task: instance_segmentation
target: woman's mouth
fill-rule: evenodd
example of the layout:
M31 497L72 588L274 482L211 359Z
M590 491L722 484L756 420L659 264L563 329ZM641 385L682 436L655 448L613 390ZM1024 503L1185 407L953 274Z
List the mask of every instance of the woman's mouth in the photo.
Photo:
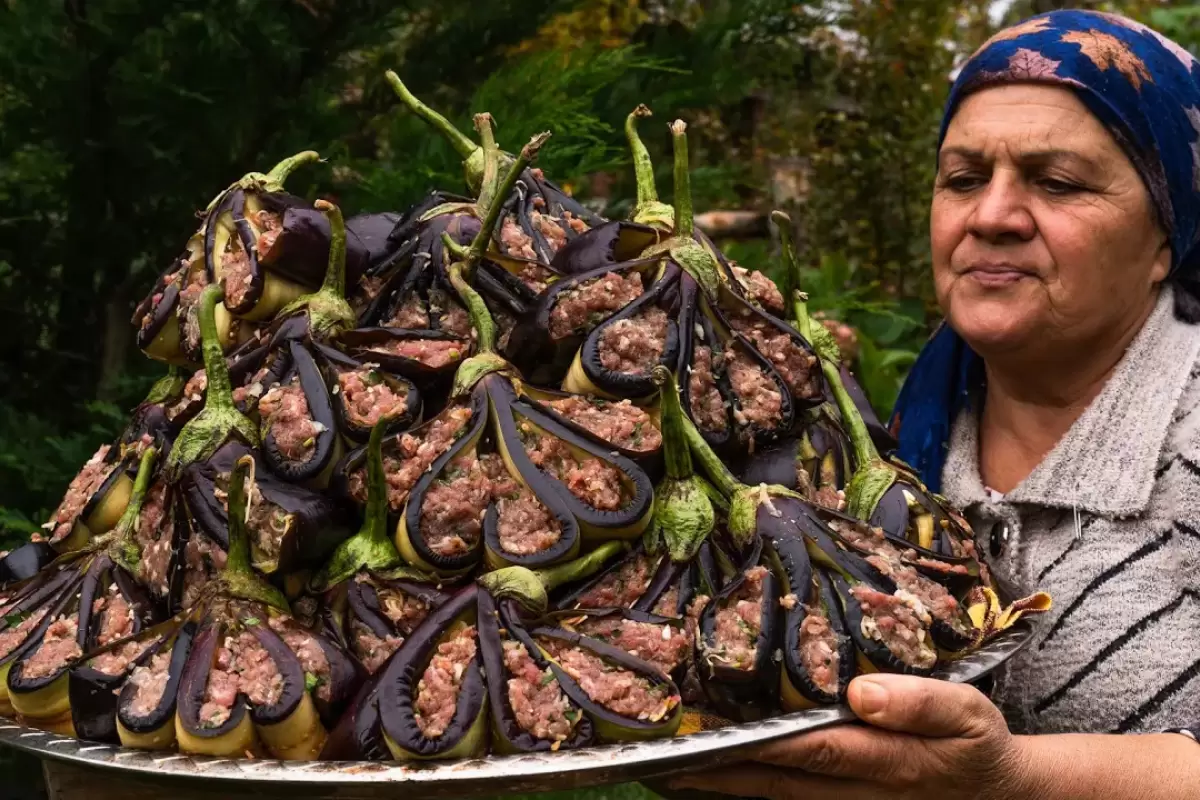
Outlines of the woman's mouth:
M969 268L963 276L986 288L999 288L1009 286L1025 279L1034 277L1031 271L1013 266L1012 265L980 265Z

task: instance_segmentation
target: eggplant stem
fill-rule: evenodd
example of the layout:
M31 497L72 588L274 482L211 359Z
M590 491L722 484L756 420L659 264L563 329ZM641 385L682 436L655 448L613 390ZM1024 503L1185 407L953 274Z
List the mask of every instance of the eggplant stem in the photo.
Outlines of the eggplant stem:
M496 336L496 326L484 300L476 290L470 286L463 274L466 265L462 262L456 262L450 266L449 274L450 280L463 303L467 308L471 322L477 333L477 353L491 353L495 352ZM443 233L443 237L449 238L448 234Z
M480 134L483 152L483 174L477 204L480 209L488 210L497 199L498 182L500 178L500 152L494 134L494 121L491 115L486 113L475 114L474 121L476 129Z
M613 540L601 544L590 552L566 563L534 571L548 592L562 585L593 576L603 568L614 557L629 550L629 543Z
M811 342L814 337L807 308L807 296L801 291L800 266L794 244L794 230L791 217L781 210L775 210L770 215L778 230L786 267L784 274L783 292L786 303L790 304L793 325L799 333Z
M165 403L178 396L180 392L187 382L179 366L173 364L168 366L167 374L155 382L145 397L144 402L154 404Z
M524 146L501 180L494 195L495 200L487 206L482 226L472 242L468 262L470 272L483 259L500 216L504 201L512 191L520 174L535 160L540 149L551 135L548 131L536 135Z
M659 388L660 400L660 412L666 471L668 477L676 479L685 479L694 476L693 465L683 422L684 414L680 401L678 386L672 371L661 365L656 365L652 371L652 379Z
M346 232L343 214L338 206L319 198L313 205L329 219L331 232L329 258L327 268L320 291L333 294L340 298L345 296L345 278Z
M640 104L627 117L625 124L625 131L632 155L636 179L637 199L635 205L639 208L659 201L653 165L650 155L637 130L637 119L652 116L651 110L645 104Z
M701 467L719 492L727 498L732 497L737 491L746 488L734 475L711 447L691 420L685 417L682 419L684 432L691 452L700 463Z
M280 319L301 310L308 310L310 337L317 340L327 340L354 326L356 317L345 296L345 270L346 234L344 218L339 207L323 199L319 199L313 204L330 222L330 245L328 262L322 285L317 291L303 296L288 304L279 314Z
M266 184L281 186L295 169L305 164L320 161L320 153L310 150L306 150L284 159L274 166L266 175Z
M408 108L445 136L464 159L469 157L478 149L477 145L446 118L422 102L412 94L394 71L389 70L384 74L394 92Z
M248 479L254 481L254 458L248 454L240 457L231 470L227 501L228 533L227 557L221 575L225 590L232 596L252 601L262 602L290 614L290 609L286 599L280 590L262 580L252 568L249 537L246 527L249 510L245 485Z
M136 543L135 534L142 507L149 489L157 456L156 448L148 445L142 453L132 491L127 505L113 533L108 537L110 542L109 551L111 557L133 574L137 574L141 556L140 549Z
M834 397L842 418L842 422L854 449L856 461L861 472L872 465L882 463L880 456L871 438L870 434L862 417L845 387L837 364L821 357L820 361L823 373Z
M676 220L675 225L675 237L689 239L694 235L694 214L690 186L689 159L686 132L686 123L681 120L677 120L669 125L672 136L674 156L674 203Z

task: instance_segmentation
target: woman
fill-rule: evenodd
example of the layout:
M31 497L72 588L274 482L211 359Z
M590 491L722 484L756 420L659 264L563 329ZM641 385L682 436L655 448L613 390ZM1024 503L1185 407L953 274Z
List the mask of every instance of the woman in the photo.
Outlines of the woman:
M998 34L970 60L953 87L942 132L931 226L935 287L946 323L927 345L905 386L893 421L902 457L967 513L995 575L1016 592L1047 590L1056 607L1038 620L1034 641L999 674L993 703L973 687L895 675L860 677L851 684L848 701L863 723L802 735L763 749L738 769L687 777L678 785L769 798L1200 798L1200 747L1187 726L1200 726L1200 318L1200 65L1180 47L1126 18L1067 10L1037 17Z

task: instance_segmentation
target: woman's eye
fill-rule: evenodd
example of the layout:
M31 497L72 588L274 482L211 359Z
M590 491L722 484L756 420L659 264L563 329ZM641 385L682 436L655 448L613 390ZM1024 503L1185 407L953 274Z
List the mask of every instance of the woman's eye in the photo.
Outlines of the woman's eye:
M1047 193L1054 195L1069 195L1078 193L1084 191L1084 187L1071 182L1057 179L1048 178L1040 181L1039 184Z
M964 192L971 191L986 185L987 180L984 176L972 174L956 174L945 177L941 182L942 187L955 192Z

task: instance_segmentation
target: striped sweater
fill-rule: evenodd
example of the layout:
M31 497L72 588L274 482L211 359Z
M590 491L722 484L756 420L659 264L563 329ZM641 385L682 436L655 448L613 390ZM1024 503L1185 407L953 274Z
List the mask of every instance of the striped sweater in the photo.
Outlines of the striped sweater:
M1144 732L1194 726L1200 719L1200 327L1175 320L1168 288L1103 390L1038 467L1014 490L996 501L985 491L978 472L976 415L967 411L956 420L943 476L943 492L965 512L998 581L1016 595L1042 589L1052 594L1053 610L1037 619L1034 640L998 674L993 696L1015 733Z

